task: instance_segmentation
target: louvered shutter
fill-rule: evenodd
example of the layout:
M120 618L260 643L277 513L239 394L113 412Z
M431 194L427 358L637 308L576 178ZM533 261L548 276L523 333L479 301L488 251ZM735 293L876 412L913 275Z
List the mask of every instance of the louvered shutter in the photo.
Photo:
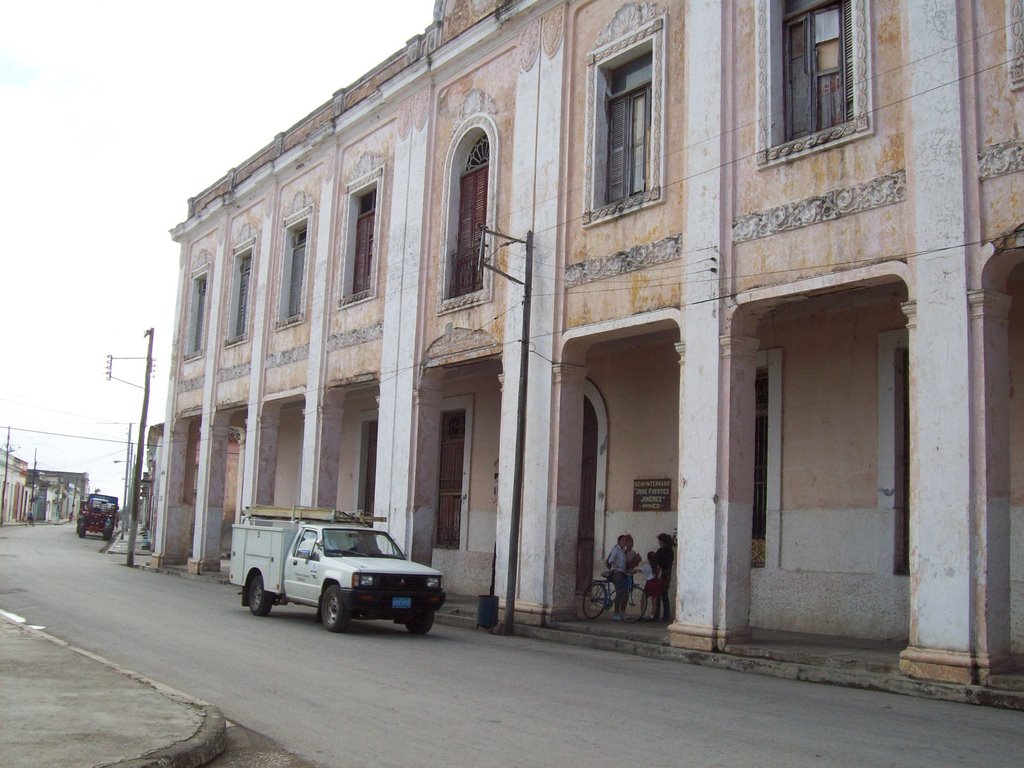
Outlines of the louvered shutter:
M843 60L842 65L844 77L845 95L845 120L851 120L855 116L854 109L855 76L854 63L854 47L852 9L852 4L849 0L845 0L842 4L842 33L843 47L842 52Z
M811 25L811 17L805 17L787 26L785 51L786 55L786 136L787 140L801 137L810 133L811 107L811 79L808 72L810 54L808 50L809 32Z
M306 235L305 231L293 233L294 243L292 252L289 289L288 317L294 317L300 314L306 243Z
M626 138L627 98L622 98L609 102L607 186L607 202L613 202L629 196L626 188L628 175L626 164Z
M244 335L246 331L247 318L248 296L251 268L251 258L246 257L242 260L239 266L239 270L238 303L235 327L235 336L240 337Z
M372 266L373 242L373 233L376 213L372 211L359 217L357 221L356 238L356 249L352 289L352 293L360 293L370 289L370 277Z
M488 168L486 166L463 175L460 181L459 226L457 251L453 257L450 296L454 297L480 289L482 283L479 263L479 246L480 230L486 225Z

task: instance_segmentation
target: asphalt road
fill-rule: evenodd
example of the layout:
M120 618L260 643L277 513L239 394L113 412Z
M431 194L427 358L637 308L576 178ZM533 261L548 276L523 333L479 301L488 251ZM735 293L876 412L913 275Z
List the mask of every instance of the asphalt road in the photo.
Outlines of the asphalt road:
M403 627L381 622L355 623L346 635L324 632L308 608L276 608L268 618L255 618L240 603L236 588L125 568L123 558L100 554L100 540L79 540L70 526L0 527L0 608L17 614L54 635L219 707L227 717L320 766L575 766L620 768L625 765L668 766L1024 766L1024 716L1015 712L795 682L440 626L424 637L409 635Z

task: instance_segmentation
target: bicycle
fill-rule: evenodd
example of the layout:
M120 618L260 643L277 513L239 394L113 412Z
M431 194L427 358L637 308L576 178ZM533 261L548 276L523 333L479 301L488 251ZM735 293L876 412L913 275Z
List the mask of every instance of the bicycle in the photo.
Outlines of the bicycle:
M616 587L610 579L606 577L593 580L587 587L583 593L582 610L585 617L591 620L598 618L605 610L612 607L623 589L627 592L622 612L624 621L628 623L634 623L638 621L645 615L647 606L647 598L642 587L636 584L631 577L620 587Z

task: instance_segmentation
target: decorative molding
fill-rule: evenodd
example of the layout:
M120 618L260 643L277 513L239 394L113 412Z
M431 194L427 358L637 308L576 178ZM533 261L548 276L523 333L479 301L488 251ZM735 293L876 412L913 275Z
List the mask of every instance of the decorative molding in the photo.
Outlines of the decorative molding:
M177 393L182 394L198 390L203 388L205 381L205 375L200 376L189 379L180 380L178 384Z
M1007 10L1007 24L1009 75L1010 87L1014 89L1024 87L1024 0L1009 0Z
M234 241L233 250L236 254L253 246L257 238L258 231L254 225L250 222L246 221L239 228L235 236Z
M682 254L681 246L682 232L652 243L640 244L629 249L568 266L565 271L565 287L570 288L632 272L639 271L660 264L679 259Z
M483 289L473 292L450 298L442 299L438 310L438 314L443 314L463 309L485 303L490 299L489 283Z
M665 34L666 18L662 9L653 3L623 5L598 38L598 47L587 56L586 100L585 173L585 199L582 222L584 226L634 210L662 199L661 173L663 169L664 147L663 137L664 127ZM648 172L649 188L642 193L604 205L603 181L597 169L605 158L597 158L598 132L605 130L601 117L604 111L603 96L596 95L604 92L602 81L604 77L600 63L621 52L642 43L647 39L651 40L652 77L651 82L651 148Z
M979 179L985 180L1011 173L1024 171L1024 140L1016 139L984 148L979 154Z
M464 357L470 354L483 351L487 354L494 354L500 350L500 346L492 335L483 330L454 327L450 322L446 327L444 334L436 339L427 349L424 355L424 360L427 365L435 365L454 357Z
M543 30L542 34L543 44L543 50L548 58L553 58L561 46L564 32L564 10L560 7L551 11L543 16Z
M247 362L242 364L237 365L226 368L222 368L217 371L216 378L217 383L221 383L249 376L251 371L251 363Z
M831 190L824 195L811 197L798 201L784 204L768 210L749 213L733 219L733 242L742 242L760 238L822 222L835 220L853 214L904 201L906 197L906 170L900 170L871 180L863 184Z
M429 109L429 91L424 87L414 96L411 104L413 121L415 126L418 131L423 129L426 123Z
M642 3L631 3L624 5L618 10L613 18L604 28L598 37L596 42L597 46L602 46L625 36L641 27L657 17L663 16L664 10L654 2L644 2Z
M269 369L303 361L308 359L309 349L309 345L305 344L294 348L275 353L268 354L265 361L264 368Z
M538 60L541 41L541 19L536 19L528 25L520 32L517 43L519 66L523 72L530 72Z
M327 341L327 350L331 352L377 340L383 337L383 324L379 322L375 324L354 329L340 333L331 334Z
M365 181L369 180L372 177L379 177L382 173L385 162L385 158L377 154L365 152L360 155L358 160L348 173L346 184L350 189L355 186L363 186Z
M853 32L853 77L856 85L853 94L852 116L843 124L788 142L782 140L782 104L781 81L782 51L777 49L781 43L777 38L773 46L773 32L782 29L781 16L781 0L758 0L756 15L757 146L756 161L759 168L790 160L816 150L820 147L870 134L872 130L871 113L871 45L869 0L846 0L850 3Z
M212 260L213 252L207 248L201 248L195 255L193 259L192 272L194 274L209 266Z
M452 103L458 96L458 91L454 87L449 89L442 98L441 113L452 120L453 125L452 130L453 134L459 131L466 121L480 114L495 115L498 111L495 99L482 90L471 88L466 94L457 107Z
M303 190L298 190L293 196L289 205L285 210L284 215L287 219L312 209L314 202L313 198L309 194Z

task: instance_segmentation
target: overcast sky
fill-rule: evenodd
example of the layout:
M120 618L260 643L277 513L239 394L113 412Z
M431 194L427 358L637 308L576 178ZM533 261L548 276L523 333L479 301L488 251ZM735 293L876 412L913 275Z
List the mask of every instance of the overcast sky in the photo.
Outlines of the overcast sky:
M126 431L141 415L147 328L155 328L155 371L147 423L164 422L179 252L167 232L187 216L187 201L348 84L399 49L431 23L434 0L279 2L224 0L158 2L37 0L5 4L0 14L0 144L2 148L0 293L3 311L0 369L0 445L9 434L13 454L44 469L89 473L92 489L123 496ZM114 355L113 375L122 381L106 381L106 355Z

